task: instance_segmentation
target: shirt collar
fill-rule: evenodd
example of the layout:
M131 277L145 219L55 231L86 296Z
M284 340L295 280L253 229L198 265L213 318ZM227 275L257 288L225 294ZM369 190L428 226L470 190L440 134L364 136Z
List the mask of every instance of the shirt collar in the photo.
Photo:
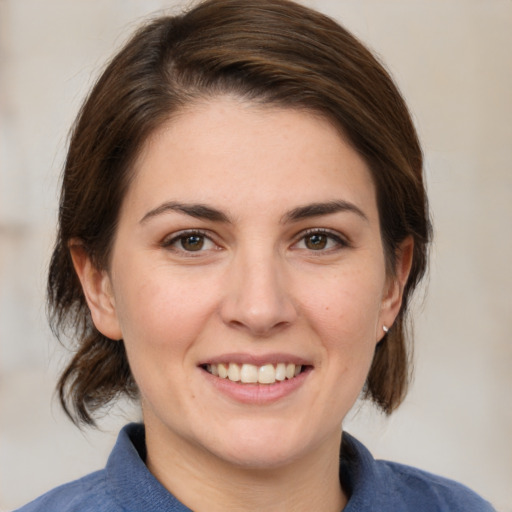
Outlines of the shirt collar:
M379 483L378 470L376 462L370 452L358 441L347 432L343 432L342 441L340 452L340 481L348 495L349 500L342 512L362 512L374 510L379 493Z
M145 436L145 430L142 424L133 423L124 427L121 431L115 446L107 462L106 472L109 488L116 501L126 510L163 510L171 512L192 512L188 508L176 499L150 472L144 462L146 457ZM370 453L362 444L349 434L344 431L340 453L340 467L339 474L345 490L349 496L349 501L342 512L362 512L371 510L376 501L379 480L375 461Z
M132 423L124 427L121 431L115 446L107 462L106 473L109 488L115 499L124 510L137 511L146 511L191 512L188 508L176 499L150 472L144 463L146 456L144 425Z

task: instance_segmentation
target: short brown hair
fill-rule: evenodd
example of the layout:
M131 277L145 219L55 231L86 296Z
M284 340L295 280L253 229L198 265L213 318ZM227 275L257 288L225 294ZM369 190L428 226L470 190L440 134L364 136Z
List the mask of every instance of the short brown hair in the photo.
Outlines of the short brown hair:
M371 399L388 414L400 404L405 395L409 378L409 365L406 338L406 314L411 294L425 271L430 230L427 202L422 175L422 152L406 105L389 75L372 54L352 35L333 20L315 11L287 0L208 0L179 16L158 18L143 26L111 61L86 99L74 126L64 171L60 204L58 236L49 269L48 292L50 322L57 337L64 332L76 342L75 354L59 380L58 389L62 406L75 422L94 424L93 413L120 394L137 397L137 389L127 361L123 342L109 340L95 328L70 256L69 242L79 240L97 268L108 268L109 256L120 208L131 178L133 163L149 136L175 113L195 101L228 93L253 101L283 107L305 109L322 115L335 124L368 164L375 184L388 272L392 273L399 244L410 235L414 241L412 269L404 291L402 307L394 325L377 348L364 391L366 397Z

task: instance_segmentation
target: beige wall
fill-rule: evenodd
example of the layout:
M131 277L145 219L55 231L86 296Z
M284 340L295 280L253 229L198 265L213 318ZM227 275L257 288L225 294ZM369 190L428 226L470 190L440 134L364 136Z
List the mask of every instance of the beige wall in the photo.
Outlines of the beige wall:
M417 312L416 381L405 405L389 421L364 408L347 422L346 428L366 442L377 456L406 462L462 481L493 501L500 511L512 511L512 270L512 2L508 0L311 0L307 3L337 18L378 51L398 81L410 105L425 146L428 185L436 230L428 298ZM54 229L58 177L62 163L68 127L93 77L104 61L145 14L172 4L161 0L0 0L0 511L17 506L53 486L102 466L119 426L127 420L122 414L111 414L102 425L105 432L80 433L64 417L51 397L57 369L66 354L50 336L44 317L44 277Z

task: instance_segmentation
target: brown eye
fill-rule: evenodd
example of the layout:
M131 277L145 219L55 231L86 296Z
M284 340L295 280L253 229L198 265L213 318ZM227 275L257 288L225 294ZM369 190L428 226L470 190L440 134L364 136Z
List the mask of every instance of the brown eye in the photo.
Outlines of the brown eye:
M328 243L328 236L324 234L315 233L317 234L312 234L305 237L305 244L308 249L313 250L321 250L325 249Z
M293 246L294 249L300 249L310 251L314 251L320 253L331 253L334 251L346 248L351 246L346 239L339 234L330 230L318 229L304 231L301 237Z
M187 251L199 251L203 248L205 240L203 235L188 235L180 238L180 244L183 249Z
M200 231L191 230L189 231L182 231L177 233L172 236L168 237L161 242L162 247L172 251L177 254L186 255L187 253L190 257L194 253L210 252L219 248L209 235L205 234Z

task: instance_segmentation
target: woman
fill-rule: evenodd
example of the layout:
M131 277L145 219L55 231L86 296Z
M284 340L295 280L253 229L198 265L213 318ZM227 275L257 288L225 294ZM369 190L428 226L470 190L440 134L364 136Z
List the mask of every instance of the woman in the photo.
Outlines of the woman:
M463 486L411 468L375 460L361 444L339 428L361 391L388 415L399 406L407 390L406 312L411 295L425 271L430 230L422 173L422 153L405 104L386 71L359 42L331 19L288 1L209 0L181 16L160 18L142 28L112 60L83 106L74 128L63 178L58 238L51 262L48 289L55 332L71 328L77 343L76 353L59 381L60 401L75 423L94 424L94 413L123 393L140 400L145 425L128 425L121 433L105 469L49 493L21 510L293 510L350 511L379 510L492 510L491 506Z

